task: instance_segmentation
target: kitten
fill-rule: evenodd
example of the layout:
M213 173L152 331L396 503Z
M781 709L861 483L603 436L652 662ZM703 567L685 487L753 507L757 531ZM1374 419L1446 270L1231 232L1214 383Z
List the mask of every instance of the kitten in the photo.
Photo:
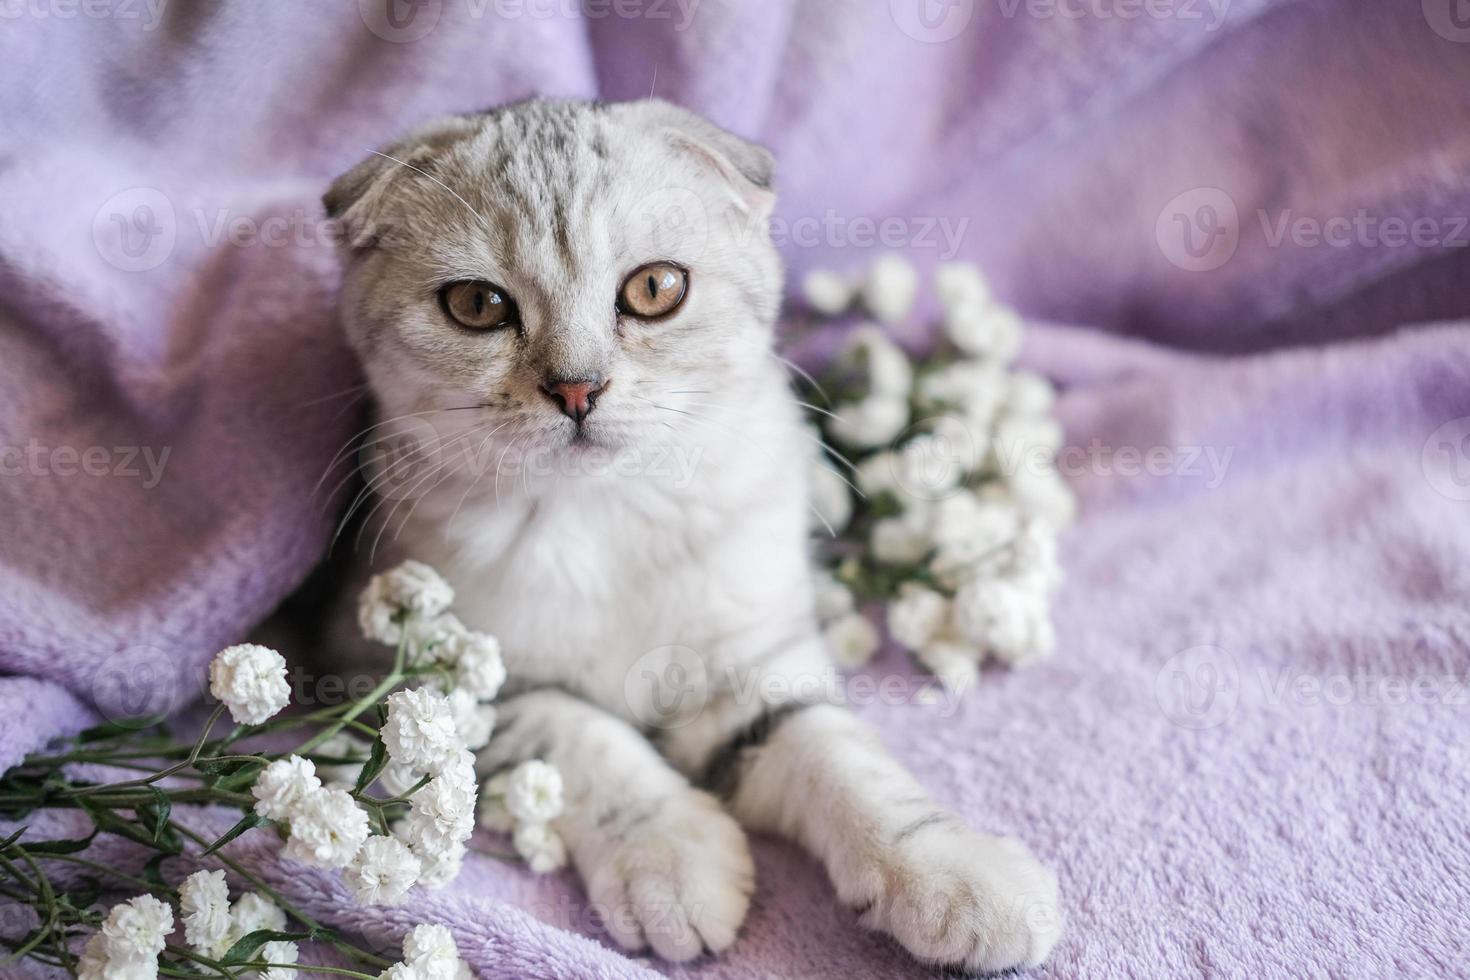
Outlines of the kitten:
M747 911L754 878L744 828L795 839L826 866L839 900L926 962L988 971L1041 962L1060 935L1055 879L1017 841L979 835L933 801L856 717L819 699L832 668L815 621L804 462L813 446L772 345L783 271L764 229L775 200L770 153L663 101L608 104L535 100L431 123L367 159L335 182L324 201L347 234L342 312L379 406L378 446L406 435L418 448L412 466L370 466L374 516L364 526L379 568L409 556L433 565L453 583L462 619L500 638L513 684L483 762L489 771L538 756L562 770L569 806L556 826L614 940L677 961L731 946Z

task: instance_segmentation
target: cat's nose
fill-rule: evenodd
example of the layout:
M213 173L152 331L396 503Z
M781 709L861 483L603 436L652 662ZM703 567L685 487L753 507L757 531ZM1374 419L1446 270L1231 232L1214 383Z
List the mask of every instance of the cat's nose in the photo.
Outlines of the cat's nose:
M568 380L556 378L549 378L542 384L542 389L560 408L562 412L579 424L592 412L598 397L608 386L607 381L586 379Z

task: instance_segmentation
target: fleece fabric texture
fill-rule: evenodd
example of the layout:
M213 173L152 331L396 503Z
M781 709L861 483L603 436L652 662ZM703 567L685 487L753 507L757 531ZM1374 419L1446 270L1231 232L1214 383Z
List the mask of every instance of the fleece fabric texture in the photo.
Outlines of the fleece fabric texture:
M359 376L334 324L335 259L317 199L332 177L417 121L535 94L634 99L655 90L775 149L783 195L771 229L792 268L855 267L896 246L927 267L952 254L981 261L999 294L1034 319L1023 360L1062 385L1063 469L1079 494L1082 516L1064 540L1056 659L1027 672L991 672L959 703L856 705L934 793L980 828L1020 836L1060 872L1068 932L1040 976L1464 976L1470 921L1470 603L1470 329L1470 232L1470 38L1445 4L1258 0L1145 6L1129 18L1113 5L836 0L592 5L420 4L361 3L24 5L0 37L0 432L0 766L101 716L179 710L198 698L208 657L247 634L324 554L337 503L315 490L331 456L360 428ZM482 977L894 977L925 972L837 907L818 867L786 844L757 841L758 893L741 938L725 957L678 968L629 957L605 942L572 875L543 878L478 855L455 886L390 913L351 908L330 876L278 863L269 833L254 831L236 849L310 911L387 948L417 918L447 921ZM865 674L912 672L891 652ZM1397 235L1390 218L1428 221Z

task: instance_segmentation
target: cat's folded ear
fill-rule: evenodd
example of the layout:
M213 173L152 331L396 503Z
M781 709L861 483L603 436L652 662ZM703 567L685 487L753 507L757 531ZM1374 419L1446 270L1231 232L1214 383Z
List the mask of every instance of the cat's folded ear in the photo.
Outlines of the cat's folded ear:
M759 144L736 135L714 124L697 114L660 99L648 99L624 104L619 108L633 115L635 121L646 128L655 127L666 131L671 144L676 150L690 154L728 181L737 194L740 202L752 213L763 218L768 216L776 200L774 181L775 160L770 151Z
M343 242L355 249L378 246L390 241L395 232L395 222L411 220L415 215L388 206L391 188L400 180L419 178L426 172L432 173L432 161L443 149L476 132L476 123L468 117L454 116L433 121L369 155L334 181L322 199L328 217L340 223Z

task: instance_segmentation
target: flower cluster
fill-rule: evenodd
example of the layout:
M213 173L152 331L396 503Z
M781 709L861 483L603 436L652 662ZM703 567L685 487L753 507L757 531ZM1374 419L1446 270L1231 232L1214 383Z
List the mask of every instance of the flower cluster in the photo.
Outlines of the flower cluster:
M391 793L411 794L409 814L393 828L420 866L418 881L431 886L449 881L457 874L475 826L477 799L483 806L481 823L513 834L514 847L536 873L547 873L565 865L565 845L549 823L563 811L560 773L548 763L532 760L491 779L477 795L473 753L488 743L496 717L491 702L507 677L495 638L466 629L448 610L454 592L428 567L412 561L374 578L362 596L359 621L373 638L384 640L396 635L418 664L431 664L442 672L420 687L394 693L386 699L387 715L381 734L390 761L379 779ZM429 629L418 624L421 618L433 624Z
M564 867L567 859L566 848L560 836L549 824L564 812L563 785L559 771L551 764L538 760L532 760L493 776L485 785L480 825L497 832L512 834L513 845L533 871L545 874Z
M1063 433L1051 413L1054 391L1044 378L1012 367L1021 345L1023 322L1014 310L996 301L978 269L966 263L948 263L934 273L944 340L930 356L914 361L875 323L860 323L811 393L814 400L830 396L831 410L821 419L829 450L814 457L810 470L812 508L835 574L817 582L817 610L835 658L849 667L865 662L880 645L878 633L857 610L858 600L884 600L889 634L952 689L973 683L983 657L1018 666L1050 655L1054 646L1049 599L1061 579L1056 554L1056 534L1073 518L1075 500L1054 466ZM900 257L879 258L861 284L826 271L809 273L802 286L809 304L820 313L836 315L857 307L885 325L899 324L911 315L917 298L918 273Z
M179 905L185 929L185 940L197 954L214 959L222 958L235 943L252 933L263 930L279 932L286 928L286 913L268 898L254 892L245 893L231 906L224 872L200 870L188 876L179 887ZM253 958L282 968L297 963L299 955L298 945L292 941L273 940L263 944ZM269 968L260 973L262 980L285 980L295 974L293 970Z
M285 660L277 651L255 644L239 644L219 652L211 663L209 673L211 694L227 707L233 719L239 724L256 725L262 724L283 709L289 701L290 693Z
M470 980L472 973L459 956L458 949L452 934L445 926L434 924L423 924L413 928L403 941L403 962L391 966L380 975L380 980Z
M92 935L85 945L77 969L77 975L83 980L150 980L157 975L157 960L174 928L173 911L169 905L149 895L140 895L111 909L98 932Z
M90 836L67 840L36 840L19 831L0 842L0 865L31 870L14 881L14 894L42 913L37 936L11 947L19 956L66 967L87 979L140 980L199 973L283 980L297 972L298 940L310 936L353 962L380 971L387 961L332 932L233 859L223 846L265 822L276 825L287 861L340 871L343 885L361 905L401 905L414 887L439 888L457 877L466 856L480 798L475 753L489 742L496 723L495 701L507 676L496 638L468 628L450 611L454 590L431 567L408 562L373 578L360 597L359 620L367 636L394 645L392 665L361 698L307 713L281 715L291 700L285 659L277 652L255 643L220 650L209 666L209 689L218 704L197 735L182 743L156 722L138 726L106 723L87 729L0 773L9 813L20 815L59 803L85 812L95 825ZM540 761L524 764L493 783L490 813L506 811L517 850L538 873L563 866L567 850L549 823L562 813L562 786L556 769ZM107 910L65 900L47 878L46 864L83 849L104 829L159 852L139 876L77 858L81 865L149 887L147 893ZM403 961L382 974L402 980L469 976L447 931L431 926L409 935ZM198 869L174 889L159 875L159 861L184 854L189 841L259 889L231 901L224 871ZM243 817L221 837L190 829L190 809L174 803L237 806ZM91 780L68 764L80 761L113 762L152 774L113 782ZM280 737L305 727L312 731L292 750L281 752ZM187 948L168 944L178 915ZM236 724L227 734L213 731L226 712ZM79 956L73 944L79 928L89 936ZM287 933L288 915L301 926Z

